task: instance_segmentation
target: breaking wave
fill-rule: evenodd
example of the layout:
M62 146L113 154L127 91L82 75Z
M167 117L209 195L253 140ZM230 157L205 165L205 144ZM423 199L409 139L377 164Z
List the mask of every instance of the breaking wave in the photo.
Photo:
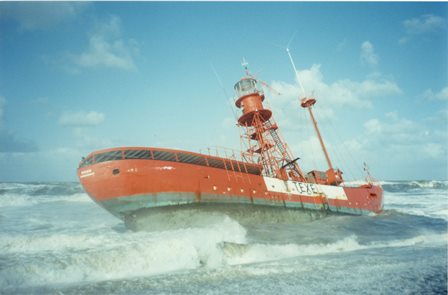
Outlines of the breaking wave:
M413 215L426 216L436 218L441 218L448 220L448 181L413 181L409 182L389 182L382 185L385 190L384 201L385 209L392 209L404 213Z
M326 260L329 256L319 259L323 255L333 255L349 261L368 251L383 253L390 257L407 248L429 257L423 263L434 257L432 248L445 250L447 242L446 227L447 214L446 191L446 182L393 182L383 183L387 188L385 195L385 212L379 215L358 217L328 214L324 212L261 207L200 205L180 208L163 208L139 212L125 222L133 231L126 229L121 221L113 217L94 203L76 184L42 183L29 184L11 183L0 183L0 293L32 293L40 288L61 288L111 280L119 284L124 280L149 277L150 281L182 273L187 277L195 270L210 275L211 281L215 270L231 272L245 266L255 269L264 262L272 261L275 271L282 272L276 265L284 264L295 259ZM406 189L396 192L392 190L402 184Z
M175 271L179 271L201 267L217 267L224 264L222 250L219 245L223 242L240 243L246 243L246 229L235 221L226 216L218 216L209 220L207 227L155 232L134 232L120 233L112 231L99 235L92 233L85 235L70 235L62 234L50 236L33 237L19 236L10 236L0 242L1 248L5 250L0 257L3 266L0 270L0 289L15 286L42 286L48 283L57 284L63 284L82 281L96 281L145 276ZM29 261L25 264L17 264L12 262L25 253L29 256Z
M79 183L0 183L0 207L27 206L31 206L42 203L55 202L90 202L90 199L83 190Z
M292 244L281 245L259 244L248 245L244 244L223 243L222 248L226 257L227 264L243 264L260 262L276 260L301 256L308 256L321 255L344 252L348 252L367 249L401 247L439 243L446 243L448 239L446 235L442 234L430 234L428 235L422 235L407 239L401 240L395 240L384 242L374 242L366 244L361 244L356 235L351 235L345 238L332 243L306 244L308 245Z
M0 245L6 252L2 258L4 267L0 271L0 288L7 290L13 286L43 286L47 284L68 284L81 281L99 281L156 275L176 271L184 271L200 268L214 268L230 265L250 264L296 257L322 255L378 248L404 247L434 243L446 243L447 239L446 235L423 235L403 240L395 240L384 242L360 243L356 235L351 235L331 243L290 244L272 244L250 243L247 238L247 230L237 222L225 215L209 218L207 227L155 232L129 232L122 234L111 231L98 237L92 234L71 236L63 234L54 236L9 238L1 241ZM24 253L31 257L30 262L23 264L13 264L11 260Z
M88 195L84 193L75 193L71 195L54 196L44 195L36 196L32 196L25 194L20 194L9 193L0 195L0 207L28 206L32 206L37 204L53 202L92 202Z
M418 181L385 181L381 182L383 189L388 192L403 192L419 190L424 189L434 189L446 191L448 190L448 181L443 180L445 181L431 180L430 181L424 180Z
M43 183L36 182L34 183L0 183L0 196L4 194L20 194L34 196L57 196L78 194L84 192L80 184L76 182L70 182L72 183L65 182Z

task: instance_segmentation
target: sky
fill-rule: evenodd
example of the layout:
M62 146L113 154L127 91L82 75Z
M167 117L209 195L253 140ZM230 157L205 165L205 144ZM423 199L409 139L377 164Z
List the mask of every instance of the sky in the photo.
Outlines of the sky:
M233 85L245 74L240 62L245 59L252 74L269 85L273 90L266 88L266 107L270 108L290 149L304 170L326 170L326 165L309 117L297 100L302 95L285 49L289 47L307 96L317 97L314 112L334 166L343 170L346 180L363 178L362 164L366 162L372 175L381 180L426 180L448 179L448 3L410 3L258 2L92 2L0 2L0 181L77 181L76 170L81 158L98 149L120 146L143 146L173 148L199 152L217 146L240 150L240 131L235 123L241 111L233 105Z

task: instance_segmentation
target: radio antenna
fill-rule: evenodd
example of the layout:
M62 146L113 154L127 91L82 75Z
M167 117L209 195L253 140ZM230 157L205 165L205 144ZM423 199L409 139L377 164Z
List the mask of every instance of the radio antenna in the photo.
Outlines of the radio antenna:
M287 46L286 50L290 59L295 75L297 81L301 89L302 95L302 97L304 97L306 96L304 87L303 86L300 80L297 69L296 68L295 64L291 55L289 48Z
M243 60L241 64L243 67L247 76L249 76L248 66L248 62L246 61L244 57L243 56Z

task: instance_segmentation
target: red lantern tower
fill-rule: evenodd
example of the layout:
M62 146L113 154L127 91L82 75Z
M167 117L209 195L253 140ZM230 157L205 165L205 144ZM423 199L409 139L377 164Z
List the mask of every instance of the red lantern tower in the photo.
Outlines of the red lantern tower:
M240 138L246 142L249 148L243 155L250 158L253 162L257 162L263 166L263 174L266 176L279 178L285 180L289 179L305 181L305 178L299 166L296 162L299 158L294 159L286 144L281 136L277 125L272 117L272 111L262 106L265 96L259 85L258 81L246 72L247 76L236 83L234 87L237 99L235 105L242 110L242 114L238 120L238 125L244 128L244 135Z

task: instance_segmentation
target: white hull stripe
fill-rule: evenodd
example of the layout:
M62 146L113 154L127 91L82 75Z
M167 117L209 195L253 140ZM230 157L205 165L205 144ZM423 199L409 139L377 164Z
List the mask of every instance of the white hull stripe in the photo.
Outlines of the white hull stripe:
M302 196L319 197L323 194L329 199L347 200L347 197L343 188L335 186L322 185L311 183L306 183L294 181L285 181L274 178L267 177L263 177L268 191L272 192L283 193L291 195Z
M81 172L80 178L83 178L95 175L95 172L90 169L82 171Z

